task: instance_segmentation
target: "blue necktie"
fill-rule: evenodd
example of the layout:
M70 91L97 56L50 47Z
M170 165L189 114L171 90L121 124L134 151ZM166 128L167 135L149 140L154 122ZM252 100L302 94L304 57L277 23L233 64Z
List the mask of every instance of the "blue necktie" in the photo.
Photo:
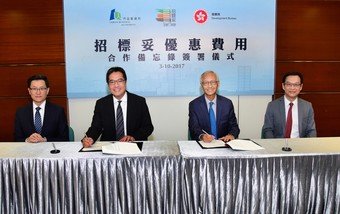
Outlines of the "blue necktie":
M42 126L42 122L40 112L39 112L41 108L40 107L36 107L35 120L35 124L34 122L35 129L37 133L41 134Z
M210 105L209 110L210 124L211 130L211 134L215 136L215 138L218 138L217 133L216 122L215 115L212 105L213 107L213 104L215 103L211 102L208 104Z
M119 103L117 107L116 118L116 132L117 140L120 140L123 136L124 138L124 122L122 109L121 106L121 102L123 101L118 101L118 103Z

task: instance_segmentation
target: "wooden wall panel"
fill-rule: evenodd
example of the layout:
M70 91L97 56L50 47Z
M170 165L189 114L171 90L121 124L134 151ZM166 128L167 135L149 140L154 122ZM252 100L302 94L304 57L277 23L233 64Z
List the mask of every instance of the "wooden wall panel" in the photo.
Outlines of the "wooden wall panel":
M4 74L7 73L7 75L3 75L3 82L0 86L0 97L14 97L27 96L28 92L27 91L27 79L31 76L35 74L43 74L47 76L49 80L50 86L50 91L49 96L64 96L66 99L66 86L65 69L65 65L61 64L59 65L47 64L45 65L35 65L29 66L25 65L19 66L12 66L0 67L0 73Z
M67 115L66 79L65 74L63 11L63 1L59 0L51 0L47 1L41 0L29 1L20 0L16 1L2 1L0 8L0 70L3 80L0 86L0 103L1 107L0 116L0 141L13 141L14 125L14 118L16 109L30 102L30 97L28 94L26 81L28 77L34 74L39 73L47 75L50 81L50 89L49 100L64 107Z
M303 60L330 61L339 61L340 57L340 29L339 25L340 15L340 1L297 1L277 0L277 37L276 41L277 53L277 60L280 61L296 61Z
M24 106L25 105L31 102L30 96L28 95L27 97L21 98L10 97L4 98L0 97L0 104L1 108L0 115L1 120L0 121L0 141L9 142L15 141L14 140L14 125L15 113L18 107ZM67 101L68 100L63 97L50 97L48 100L63 107L65 111L67 115Z
M0 8L0 64L20 64L24 63L33 64L38 64L56 62L64 62L64 41L63 18L63 1L59 0L42 0L28 1L21 0L17 1L2 1Z
M282 91L281 82L282 82L282 78L285 72L293 70L303 73L304 77L304 82L303 91L304 93L327 92L329 93L334 92L340 92L340 62L322 62L315 61L311 62L277 62L276 65L275 90L277 92Z

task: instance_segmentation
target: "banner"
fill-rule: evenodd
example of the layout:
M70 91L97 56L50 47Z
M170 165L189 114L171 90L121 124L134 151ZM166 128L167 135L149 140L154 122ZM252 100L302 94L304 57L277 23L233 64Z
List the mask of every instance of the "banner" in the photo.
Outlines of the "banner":
M107 87L105 74L110 67L117 66L123 67L127 74L127 87L129 91L144 96L196 96L200 94L200 75L207 70L213 70L219 75L220 83L219 93L225 95L268 95L273 94L274 82L275 20L275 1L261 0L229 0L225 1L215 0L165 0L161 1L141 0L127 0L123 1L109 0L96 1L90 0L64 0L65 39L66 59L67 91L69 98L93 97L100 97L109 93Z

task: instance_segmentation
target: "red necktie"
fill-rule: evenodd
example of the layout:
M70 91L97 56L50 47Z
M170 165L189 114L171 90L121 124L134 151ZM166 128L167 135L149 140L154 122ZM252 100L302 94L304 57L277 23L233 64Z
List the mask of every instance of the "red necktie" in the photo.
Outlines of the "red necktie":
M292 127L292 111L293 103L288 104L290 105L287 116L285 131L285 138L290 138Z

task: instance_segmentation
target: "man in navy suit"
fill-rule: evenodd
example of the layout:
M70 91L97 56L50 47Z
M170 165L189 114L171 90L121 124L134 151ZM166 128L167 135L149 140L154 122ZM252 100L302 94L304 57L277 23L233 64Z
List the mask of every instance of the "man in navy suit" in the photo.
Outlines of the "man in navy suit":
M226 142L234 139L238 137L240 131L234 111L234 107L232 103L228 98L218 95L217 92L220 83L218 77L216 73L212 71L205 71L201 76L200 80L201 84L204 94L189 103L189 128L191 139L196 140L202 140L205 142L210 142L214 139L218 139L222 140ZM215 125L216 127L215 132L214 129Z
M46 76L42 75L34 75L27 80L28 91L33 101L33 102L25 106L18 109L16 113L15 120L15 140L20 142L24 142L22 141L33 143L51 141L69 141L68 127L66 117L63 108L47 101L46 100L47 96L49 92L49 82ZM37 120L39 120L40 128L36 127ZM39 115L39 119L37 119L37 112Z
M153 127L149 111L145 98L126 91L127 79L126 73L124 69L120 67L112 67L107 72L106 77L106 81L111 94L97 100L91 125L82 141L84 147L90 147L98 138L101 134L101 141L121 141L125 142L139 140L147 140L148 136L153 132L154 127ZM119 107L122 114L122 121L123 127L119 128L118 124L120 124L119 119ZM122 129L122 134L119 138L117 131Z
M293 138L316 137L317 135L314 118L314 113L313 108L311 103L298 97L299 94L302 89L303 85L303 75L299 72L288 72L283 76L282 81L282 88L285 92L284 96L281 97L273 101L268 104L265 116L264 123L262 130L263 138ZM292 123L290 135L288 131L289 136L285 136L286 128L286 120L288 113L290 103L292 103Z

